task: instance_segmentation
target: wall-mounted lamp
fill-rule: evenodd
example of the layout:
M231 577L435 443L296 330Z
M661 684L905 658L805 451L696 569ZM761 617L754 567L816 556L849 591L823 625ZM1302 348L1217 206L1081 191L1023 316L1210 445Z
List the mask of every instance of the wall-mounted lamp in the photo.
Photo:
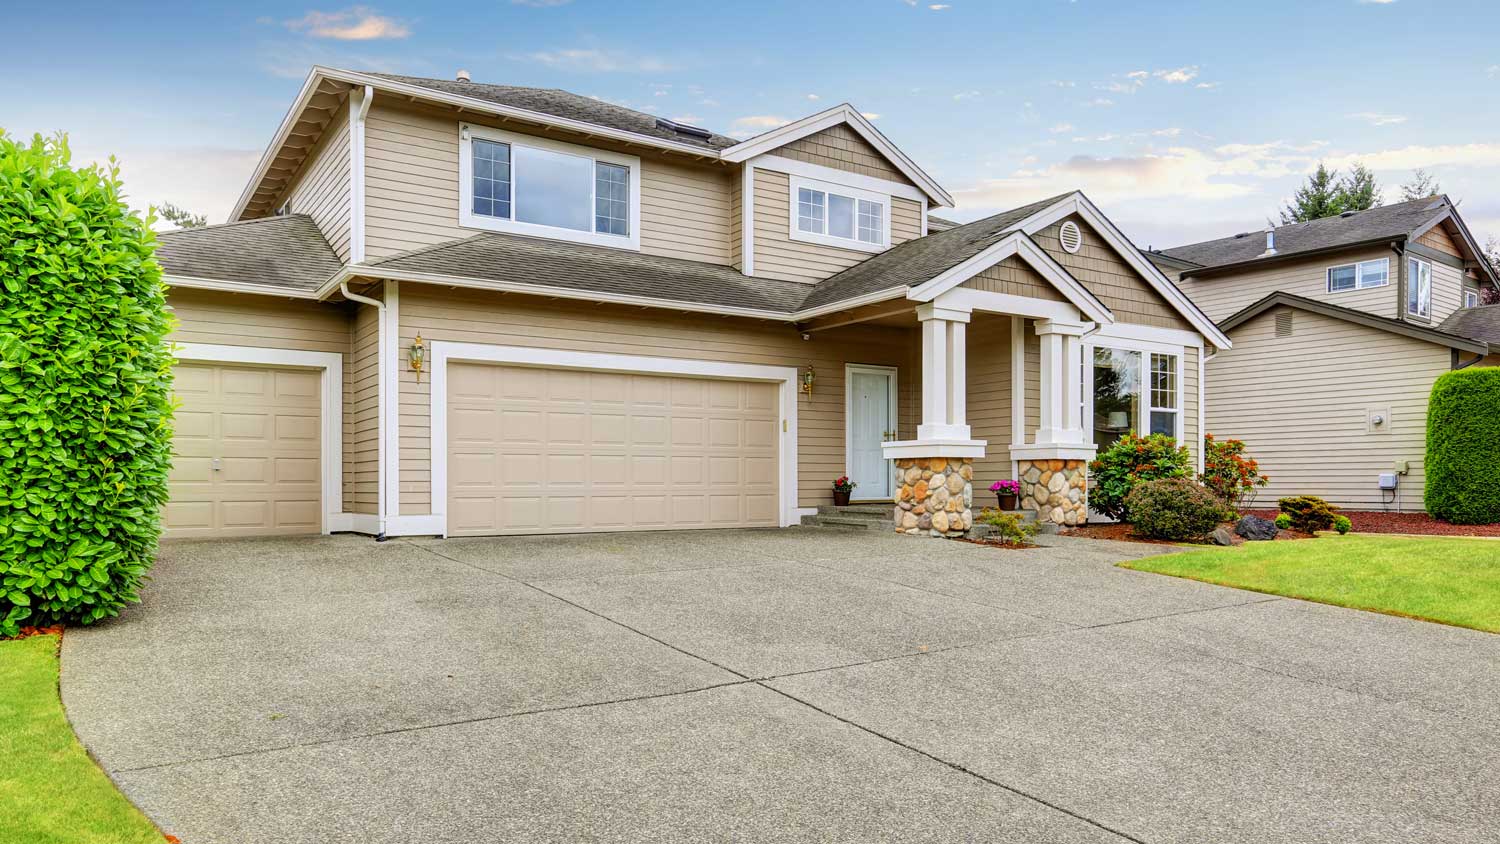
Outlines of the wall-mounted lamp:
M814 368L810 363L802 375L801 382L801 391L810 396L812 392L814 380Z
M418 332L408 353L410 367L416 374L416 379L419 384L420 377L425 359L425 348L422 338Z

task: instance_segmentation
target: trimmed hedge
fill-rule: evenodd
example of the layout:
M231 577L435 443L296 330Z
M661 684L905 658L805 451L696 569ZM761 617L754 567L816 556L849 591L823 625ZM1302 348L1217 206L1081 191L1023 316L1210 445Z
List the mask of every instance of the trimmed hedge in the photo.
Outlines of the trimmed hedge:
M164 338L172 326L149 223L126 209L116 167L72 167L65 137L35 138L25 145L0 134L0 411L0 636L15 635L20 624L89 623L115 615L125 603L137 600L136 590L154 558L171 457L171 352Z
M1133 487L1125 499L1135 532L1148 537L1176 541L1192 541L1201 539L1215 529L1232 511L1209 489L1187 478L1168 478L1140 482Z
M1428 406L1424 503L1429 515L1458 524L1486 524L1500 522L1500 367L1464 369L1443 374L1434 383Z

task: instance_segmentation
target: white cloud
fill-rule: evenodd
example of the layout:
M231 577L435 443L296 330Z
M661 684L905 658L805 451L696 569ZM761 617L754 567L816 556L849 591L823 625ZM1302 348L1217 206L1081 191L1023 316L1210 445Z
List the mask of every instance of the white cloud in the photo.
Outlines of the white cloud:
M1073 131L1074 127L1072 124L1063 122L1050 127L1048 131L1054 134L1060 134Z
M1181 68L1166 70L1157 70L1151 75L1170 84L1182 84L1192 80L1198 76L1200 69L1196 66L1186 66Z
M1053 80L1048 84L1058 88L1072 88L1076 87L1076 82L1069 80Z
M1151 134L1158 137L1176 137L1180 135L1182 130L1177 127L1171 127L1155 130Z
M127 202L132 209L144 212L148 206L170 202L191 212L206 215L210 224L223 223L260 158L261 150L211 147L168 147L162 146L120 147L114 138L92 139L73 133L70 138L75 163L95 162L104 164L112 153L118 160Z
M371 8L364 6L355 6L331 12L310 11L300 18L284 21L285 26L295 32L303 33L314 37L341 40L369 40L406 38L410 33L410 28L405 22L378 14Z
M573 48L548 50L510 55L511 60L535 62L552 68L582 72L664 72L672 69L666 61L652 56L637 56L619 52L594 49Z
M1109 107L1115 105L1115 101L1104 97L1098 97L1083 104L1089 107Z
M946 10L951 8L951 4L931 4L927 7L931 10L936 11L941 11Z
M1135 80L1143 80L1147 78L1149 74L1144 70L1130 71L1125 75L1127 78Z
M953 100L960 101L977 98L981 96L981 91L973 90L956 93L952 95Z
M1407 122L1407 116L1378 112L1360 112L1347 115L1349 118L1364 121L1373 126L1398 125Z
M861 112L861 115L868 120L873 121L879 119L881 116L881 114L872 112Z
M805 96L810 101L816 101L820 99L819 95L814 93L810 93Z
M1201 82L1193 86L1198 89L1215 89L1221 86L1222 82L1217 81L1213 82Z
M753 115L737 118L731 122L729 136L741 139L751 137L787 124L793 121L783 117L768 115Z

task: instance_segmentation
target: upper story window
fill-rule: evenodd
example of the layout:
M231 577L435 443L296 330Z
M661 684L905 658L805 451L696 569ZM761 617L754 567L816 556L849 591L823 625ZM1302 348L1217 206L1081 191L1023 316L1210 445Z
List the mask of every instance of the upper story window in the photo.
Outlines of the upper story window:
M1424 319L1430 318L1431 310L1431 262L1416 258L1408 258L1408 265L1406 301L1406 311L1408 315Z
M460 133L460 223L464 226L632 249L638 249L640 158L483 127L463 124Z
M790 180L790 195L791 239L874 252L882 251L890 242L889 196L860 189L793 176Z
M1384 286L1389 283L1389 259L1383 258L1374 260L1332 267L1327 270L1327 290L1331 293Z
M1480 295L1477 290L1468 289L1464 289L1464 302L1463 306L1466 308L1479 306L1481 300Z

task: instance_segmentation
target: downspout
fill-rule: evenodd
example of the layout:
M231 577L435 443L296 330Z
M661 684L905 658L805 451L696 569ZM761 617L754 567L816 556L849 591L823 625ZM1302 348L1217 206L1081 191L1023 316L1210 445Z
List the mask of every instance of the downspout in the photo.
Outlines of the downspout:
M1200 346L1198 365L1198 437L1197 454L1198 474L1203 474L1205 467L1205 456L1204 452L1206 412L1206 364L1214 359L1220 351L1214 346L1214 352L1205 355Z
M1476 364L1484 360L1486 355L1482 353L1476 353L1475 357L1468 361L1464 362L1460 361L1458 348L1450 349L1451 357L1451 369L1455 371L1467 368Z
M378 425L377 518L378 525L377 542L386 540L387 517L386 480L388 469L387 454L386 408L388 399L383 370L387 367L387 335L385 328L387 312L385 303L380 300L354 293L349 289L347 281L342 281L339 287L340 292L347 300L376 307L377 313L377 420Z

